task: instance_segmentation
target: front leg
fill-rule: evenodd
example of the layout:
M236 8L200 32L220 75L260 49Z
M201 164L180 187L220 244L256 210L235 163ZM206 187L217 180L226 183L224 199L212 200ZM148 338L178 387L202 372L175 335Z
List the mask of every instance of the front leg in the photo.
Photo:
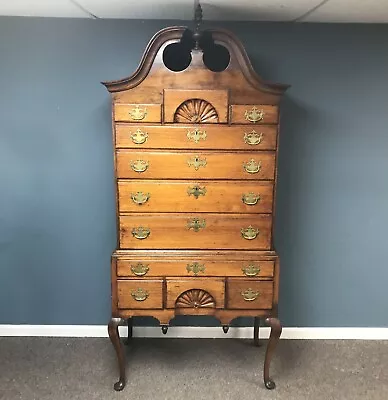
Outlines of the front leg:
M124 389L125 385L125 358L124 349L120 340L119 332L118 327L124 324L125 320L118 318L111 318L108 327L108 334L116 352L117 357L119 366L119 375L120 373L119 381L114 384L114 388L116 391L120 391Z
M271 331L269 341L267 347L265 358L264 369L264 381L266 388L270 390L275 388L275 382L269 378L269 371L271 360L278 342L282 331L282 327L279 320L276 318L270 318L265 319L265 323L271 327Z

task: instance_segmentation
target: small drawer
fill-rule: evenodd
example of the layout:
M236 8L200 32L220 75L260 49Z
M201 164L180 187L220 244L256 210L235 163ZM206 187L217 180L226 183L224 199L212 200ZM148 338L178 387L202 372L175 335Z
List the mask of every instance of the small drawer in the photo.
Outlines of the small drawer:
M163 305L163 280L141 280L137 279L135 280L117 280L118 304L118 309L161 309Z
M278 107L273 105L231 105L231 123L234 124L277 124L278 122Z
M273 305L273 281L255 281L244 279L228 279L227 286L227 308L232 309L271 309Z
M206 308L224 308L225 284L223 279L198 279L194 278L192 279L167 279L167 308L193 308L197 309Z
M115 121L120 121L140 123L155 122L161 122L161 104L123 104L115 103L114 106L114 113Z

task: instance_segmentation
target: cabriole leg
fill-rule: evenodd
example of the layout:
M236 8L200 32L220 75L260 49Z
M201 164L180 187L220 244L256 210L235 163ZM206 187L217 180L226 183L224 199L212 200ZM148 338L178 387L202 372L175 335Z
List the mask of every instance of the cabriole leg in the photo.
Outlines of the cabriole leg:
M126 345L129 345L133 336L133 318L129 318L127 319L128 333L127 338L125 342Z
M282 327L279 320L276 318L266 318L265 323L271 327L271 331L269 341L267 347L265 358L264 369L264 381L266 388L270 390L275 388L275 382L269 378L269 373L270 365L274 352L279 340L282 331Z
M119 366L119 375L120 373L119 381L114 384L114 388L116 391L120 391L124 389L125 385L125 358L124 349L120 339L118 327L121 325L125 324L125 320L118 318L112 318L109 323L108 328L108 334L116 352L117 357Z
M259 336L260 324L260 318L258 317L254 317L254 345L258 347L260 346Z

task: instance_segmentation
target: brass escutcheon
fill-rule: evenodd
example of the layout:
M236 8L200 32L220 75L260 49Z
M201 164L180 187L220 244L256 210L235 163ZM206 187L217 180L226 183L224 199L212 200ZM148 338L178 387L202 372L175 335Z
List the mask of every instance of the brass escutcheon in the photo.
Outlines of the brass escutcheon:
M149 199L150 197L150 193L137 192L135 193L131 193L131 197L132 201L136 204L141 205L145 204Z
M252 159L247 162L245 162L243 163L243 167L245 171L251 174L255 174L259 172L261 169L261 161L257 162L253 159Z
M149 265L146 265L139 262L139 263L135 265L131 265L131 270L134 275L139 276L145 276L149 271Z
M149 228L143 227L136 227L138 228L133 228L131 232L134 237L139 240L143 240L148 238L150 234L151 233Z
M192 272L196 277L200 272L204 273L205 271L205 265L203 264L197 263L199 262L195 262L191 264L187 264L187 266L186 268L188 273Z
M202 166L203 167L205 167L207 164L206 158L201 159L201 157L197 155L188 159L187 163L189 166L189 167L193 166L196 171Z
M257 276L260 272L260 267L253 264L249 264L249 265L242 267L242 270L243 274L249 277L253 277Z
M250 122L256 123L263 120L264 116L264 112L262 109L260 110L255 106L250 110L246 110L245 113L245 119Z
M148 161L140 160L134 160L136 161L131 161L130 164L133 171L140 173L144 172L148 169L149 163Z
M194 130L192 131L188 130L187 135L188 139L193 141L196 143L197 143L201 140L206 140L207 135L206 132L207 131L202 131L198 128L194 128Z
M203 229L206 227L206 223L205 219L191 218L193 219L189 219L187 223L187 227L189 230L191 229L197 232L201 229Z
M141 109L139 105L136 105L129 113L130 116L132 120L138 121L142 120L146 117L147 113L147 109L145 107Z
M260 201L260 195L252 192L250 192L242 195L242 202L245 204L250 206L255 205Z
M198 185L195 186L189 187L188 186L187 192L189 196L192 195L197 199L198 199L200 195L205 196L205 195L207 191L205 186L202 187Z
M254 130L250 131L252 132L245 132L244 135L244 142L249 145L257 145L261 143L263 137L263 133L258 133Z
M241 294L244 300L247 301L253 301L257 299L259 297L260 293L259 291L255 291L251 288L249 288L246 290L241 292Z
M145 301L149 296L149 292L141 288L139 288L131 292L131 294L135 301L140 301L138 302Z
M142 144L146 142L148 138L148 134L147 132L143 132L141 129L137 129L134 133L131 134L131 138L134 144Z
M259 229L253 228L250 224L250 226L246 228L242 228L241 231L242 237L247 240L251 240L255 239L258 235L259 233Z

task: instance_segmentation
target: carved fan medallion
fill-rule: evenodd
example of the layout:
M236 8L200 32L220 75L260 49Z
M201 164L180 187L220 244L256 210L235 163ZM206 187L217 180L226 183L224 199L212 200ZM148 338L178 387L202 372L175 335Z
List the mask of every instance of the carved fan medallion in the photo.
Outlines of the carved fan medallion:
M174 116L174 122L183 123L219 123L218 113L211 103L204 100L198 99L189 99L182 103L177 109Z
M177 299L175 305L178 308L215 308L215 301L213 297L207 292L203 290L199 289L191 289L182 293Z

